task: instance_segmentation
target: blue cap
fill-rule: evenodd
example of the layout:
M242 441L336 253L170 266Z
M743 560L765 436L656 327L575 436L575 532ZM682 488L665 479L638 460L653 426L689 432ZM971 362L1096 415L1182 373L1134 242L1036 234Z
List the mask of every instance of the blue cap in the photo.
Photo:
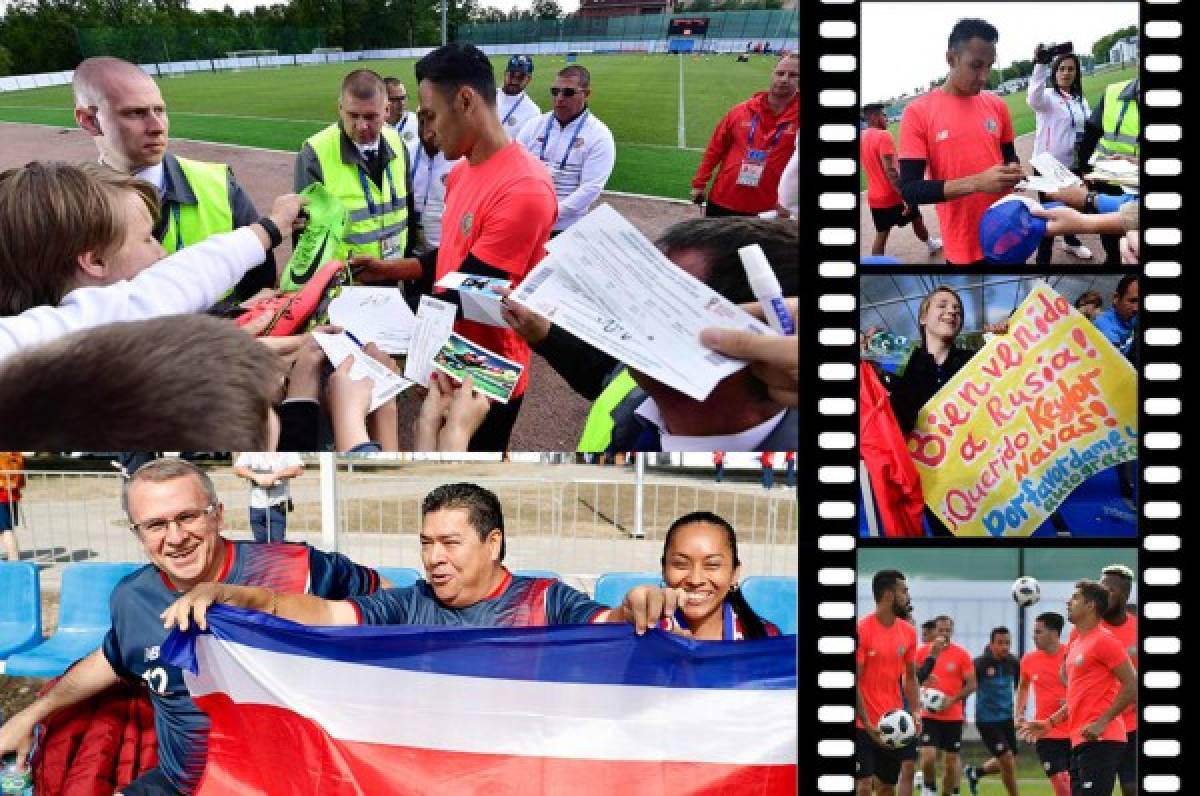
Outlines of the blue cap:
M521 72L532 75L534 69L533 60L529 56L521 55L513 55L509 60L505 71L516 72Z
M1002 264L1024 264L1037 249L1045 234L1046 220L1033 215L1032 210L1043 206L1025 196L1011 194L993 203L984 213L979 226L980 241L985 259ZM1050 202L1043 207L1062 206L1057 202Z

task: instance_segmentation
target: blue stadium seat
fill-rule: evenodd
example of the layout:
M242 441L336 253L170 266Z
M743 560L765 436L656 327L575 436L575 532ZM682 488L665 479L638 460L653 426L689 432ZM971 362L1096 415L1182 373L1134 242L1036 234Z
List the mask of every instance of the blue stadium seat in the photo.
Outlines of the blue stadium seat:
M111 623L108 599L117 582L143 565L134 563L104 563L85 562L68 564L63 568L58 629L51 638L30 650L12 655L6 663L6 674L12 676L52 677L62 674L69 665L98 648Z
M596 581L594 600L613 609L619 605L628 591L635 586L644 584L661 585L662 581L661 573L644 573L619 572L602 574Z
M797 633L797 578L785 576L752 576L744 579L741 585L742 594L751 607L761 616L777 626L781 633L791 635Z
M2 562L0 566L0 662L15 653L31 648L42 641L41 610L38 568L30 562Z
M413 568L403 567L377 567L376 570L380 576L389 580L397 588L402 588L411 586L415 584L417 580L421 579L421 573L417 570Z
M548 578L557 580L561 580L560 574L552 571L537 569L521 569L519 570L514 570L512 574L526 577L537 578Z

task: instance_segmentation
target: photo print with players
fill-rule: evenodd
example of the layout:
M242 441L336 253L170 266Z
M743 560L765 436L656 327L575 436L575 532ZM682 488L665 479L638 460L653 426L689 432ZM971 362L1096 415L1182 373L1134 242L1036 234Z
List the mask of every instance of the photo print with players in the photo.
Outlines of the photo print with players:
M968 259L958 272L946 267L944 245L933 252L908 227L891 227L883 258L905 237L912 255L872 261L875 233L859 158L864 105L886 99L867 92L864 74L872 57L895 67L907 40L898 26L884 45L866 43L871 13L891 5L924 25L934 18L923 11L941 9L957 18L977 16L977 7L1016 6L1025 11L1023 30L999 39L997 65L1002 69L1032 58L1037 44L1063 44L1061 34L1040 31L1038 9L1055 3L890 3L868 1L815 3L801 33L812 57L804 59L801 86L807 115L799 148L814 155L802 159L806 247L800 263L812 269L815 290L808 334L822 344L810 353L816 472L812 474L815 582L801 586L816 648L809 695L801 688L801 720L818 728L819 738L806 749L811 793L863 793L855 779L856 635L861 590L870 591L870 566L908 555L935 560L950 554L961 573L988 574L983 556L1021 554L1028 568L993 577L989 594L1026 627L1010 627L1013 645L1032 642L1032 625L1042 608L1066 615L1063 580L1076 574L1041 570L1048 556L1110 556L1112 561L1087 560L1081 578L1096 579L1110 563L1131 569L1138 634L1138 784L1144 792L1181 793L1179 729L1182 680L1179 670L1181 597L1182 446L1180 358L1182 157L1180 119L1182 30L1179 3L1075 3L1071 22L1111 17L1118 22L1109 52L1126 61L1119 68L1140 80L1137 171L1102 188L1090 181L1081 215L1117 212L1136 182L1139 233L1118 235L1113 256L1091 231L1079 236L1091 259L1064 247L1077 245L1058 233L1049 247L1049 264L1040 263L1036 243L1014 267ZM920 505L920 534L904 541L871 534L860 475L860 352L881 370L896 369L915 336L902 319L919 290L966 276L954 289L969 296L964 309L965 345L997 345L1007 335L984 327L1013 315L1041 282L1070 305L1070 312L1046 320L1048 337L1076 347L1077 298L1094 288L1107 311L1116 285L1126 275L1138 275L1138 318L1127 357L1136 377L1135 389L1119 401L1121 415L1134 414L1136 469L1132 510L1121 496L1117 467L1130 464L1126 454L1095 472L1080 470L1080 481L1030 527L1009 525L994 536L985 525L961 536L927 537L924 498ZM990 242L1014 258L1031 245L1030 205L1006 209L1012 228L992 229ZM1029 158L1019 157L1028 190L1018 191L1041 205L1045 176L1067 179L1059 169L1037 170ZM1109 62L1090 50L1107 32L1091 37L1068 32L1075 52L1089 46L1092 72L1082 76L1090 106L1098 67ZM893 276L894 331L868 312ZM1054 793L1052 781L1034 766L1020 794ZM1007 792L997 772L989 769L976 785L983 796ZM1036 30L1029 52L1005 53L1005 45ZM942 238L934 207L925 204L926 230ZM1027 105L1028 83L1002 99ZM1050 516L1066 514L1069 534L1061 534ZM1017 605L1014 590L1024 601L1037 592L1040 602L1028 609ZM1023 766L1036 758L1036 748L1018 740L1025 748ZM944 61L946 30L932 50ZM964 774L959 793L972 792ZM922 573L923 587L938 580ZM1133 20L1115 18L1133 8ZM1091 358L1083 345L1081 363Z

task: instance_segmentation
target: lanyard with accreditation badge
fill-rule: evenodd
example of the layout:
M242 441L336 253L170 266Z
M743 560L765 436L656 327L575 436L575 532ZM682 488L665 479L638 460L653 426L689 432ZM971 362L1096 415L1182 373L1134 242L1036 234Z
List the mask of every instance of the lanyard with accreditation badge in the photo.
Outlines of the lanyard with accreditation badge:
M559 167L559 172L564 170L572 148L585 122L590 111L585 110L581 116L572 136L566 147L561 161ZM547 121L544 131L542 145L539 154L539 159L546 163L545 155L548 144L551 125L556 120L552 112Z
M525 92L522 92L517 101L513 103L508 112L501 121L502 124L508 124L511 117L516 110L523 102L526 96Z
M420 206L420 212L423 213L427 205L431 189L433 176L432 174L435 163L433 158L428 158L426 190ZM415 178L423 153L423 147L418 143L410 175L410 181L415 188Z
M747 149L746 154L741 164L736 184L745 187L757 187L761 180L767 156L776 145L790 122L784 121L779 123L764 149L754 149L753 144L754 137L759 121L758 113L753 113L747 140Z
M374 217L377 212L369 184L369 179L363 165L358 163L358 172L360 182L370 215ZM390 235L380 239L382 259L391 259L398 255L401 249L398 235ZM390 161L384 167L384 182L389 184L391 199L390 206L393 211L400 206ZM382 153L377 150L377 157L381 157ZM382 217L379 224L383 226Z

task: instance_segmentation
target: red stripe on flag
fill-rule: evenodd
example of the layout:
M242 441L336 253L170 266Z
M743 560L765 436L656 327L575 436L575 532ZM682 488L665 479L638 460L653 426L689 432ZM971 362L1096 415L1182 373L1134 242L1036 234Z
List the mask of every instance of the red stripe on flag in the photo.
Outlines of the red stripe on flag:
M662 796L683 794L772 796L797 793L796 765L755 765L567 759L480 754L333 740L316 722L275 706L233 703L226 694L211 694L195 700L212 720L206 771L196 796L320 794L326 796L373 794L571 793L575 796L609 796L614 793Z

